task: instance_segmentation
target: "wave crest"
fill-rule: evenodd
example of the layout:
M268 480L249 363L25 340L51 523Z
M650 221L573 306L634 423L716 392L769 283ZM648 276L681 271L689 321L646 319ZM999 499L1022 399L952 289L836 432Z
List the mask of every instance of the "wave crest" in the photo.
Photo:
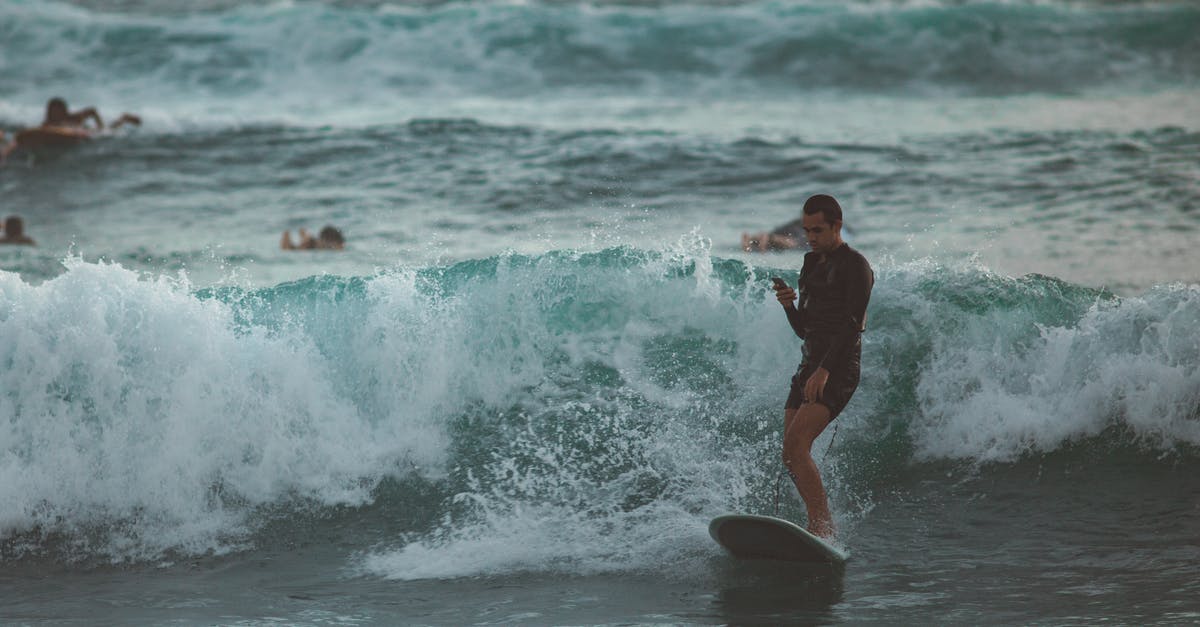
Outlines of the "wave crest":
M130 99L110 106L181 115L217 101L230 118L277 123L318 111L395 110L396 103L483 96L519 99L593 94L725 98L831 90L852 93L953 93L965 95L1070 94L1089 89L1148 90L1194 87L1200 77L1200 11L1188 4L1150 4L1127 7L1054 3L830 5L762 2L722 6L664 5L653 7L554 3L444 4L417 7L334 5L307 2L162 15L151 12L108 13L37 0L0 7L0 32L5 40L7 99L41 104L45 77L53 76L62 94L106 106L115 94Z
M800 350L768 292L768 277L796 272L713 258L704 242L683 242L675 252L615 248L592 253L558 251L535 256L509 255L363 277L317 277L264 289L192 289L183 281L141 277L118 266L69 261L65 274L35 286L0 272L0 450L0 534L8 544L65 541L68 555L121 560L230 550L246 544L277 513L369 504L389 494L380 481L417 474L433 484L395 507L444 512L441 523L414 536L422 542L371 567L397 577L442 576L522 567L530 558L501 551L479 563L452 559L437 573L421 566L428 551L467 556L490 530L505 529L511 542L530 542L552 523L595 541L546 543L538 555L596 571L634 563L648 545L664 556L673 550L660 525L688 534L716 510L766 508L778 473L778 414ZM1117 434L1154 453L1191 454L1200 443L1200 286L1162 286L1141 297L1124 299L1046 277L1007 278L976 267L880 264L865 337L863 386L840 419L844 442L834 449L832 483L840 493L855 494L863 478L838 462L894 456L891 473L924 461L1012 462Z

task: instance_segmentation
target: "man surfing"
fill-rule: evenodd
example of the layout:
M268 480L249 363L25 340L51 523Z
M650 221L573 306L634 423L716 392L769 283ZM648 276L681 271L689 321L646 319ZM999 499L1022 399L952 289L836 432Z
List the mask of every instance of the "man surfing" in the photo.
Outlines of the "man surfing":
M808 510L808 531L822 538L832 538L835 532L827 498L819 472L811 454L811 445L844 408L857 388L860 376L861 334L865 329L866 311L874 281L874 274L866 258L842 240L842 209L832 196L820 194L811 197L804 203L802 219L803 232L812 252L806 253L799 279L799 294L782 279L775 282L776 295L794 332L804 340L802 361L792 380L791 390L785 405L783 461Z

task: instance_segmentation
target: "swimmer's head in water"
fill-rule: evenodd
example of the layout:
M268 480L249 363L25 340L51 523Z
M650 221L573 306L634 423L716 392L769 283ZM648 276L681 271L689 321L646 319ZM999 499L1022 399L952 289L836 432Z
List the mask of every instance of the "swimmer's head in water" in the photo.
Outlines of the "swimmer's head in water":
M803 210L802 224L806 239L812 252L825 253L831 252L841 245L842 210L839 204L831 195L819 194L811 197L806 201Z
M327 225L319 231L318 240L321 248L334 248L339 249L344 246L344 236L338 229L330 225Z
M69 114L67 103L61 98L56 97L49 100L46 106L45 123L53 123L62 121L68 118Z
M23 220L18 216L13 215L6 218L4 222L4 232L6 237L11 238L20 238L23 234Z

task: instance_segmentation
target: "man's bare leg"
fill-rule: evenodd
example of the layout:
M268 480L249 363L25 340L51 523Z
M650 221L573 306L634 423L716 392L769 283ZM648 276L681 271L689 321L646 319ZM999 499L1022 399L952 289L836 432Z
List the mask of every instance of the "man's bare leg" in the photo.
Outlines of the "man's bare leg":
M829 424L829 409L822 404L807 403L796 409L786 409L783 449L783 459L806 506L808 515L808 530L815 535L825 538L833 538L834 528L827 498L817 466L811 455L812 444Z

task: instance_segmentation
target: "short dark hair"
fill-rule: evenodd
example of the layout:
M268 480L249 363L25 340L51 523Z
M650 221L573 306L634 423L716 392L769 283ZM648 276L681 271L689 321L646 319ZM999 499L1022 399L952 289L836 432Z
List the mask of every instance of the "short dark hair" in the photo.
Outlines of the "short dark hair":
M804 204L803 209L803 213L807 215L814 215L821 212L826 222L831 225L842 221L842 210L836 199L829 195L823 194L817 194L808 198Z

